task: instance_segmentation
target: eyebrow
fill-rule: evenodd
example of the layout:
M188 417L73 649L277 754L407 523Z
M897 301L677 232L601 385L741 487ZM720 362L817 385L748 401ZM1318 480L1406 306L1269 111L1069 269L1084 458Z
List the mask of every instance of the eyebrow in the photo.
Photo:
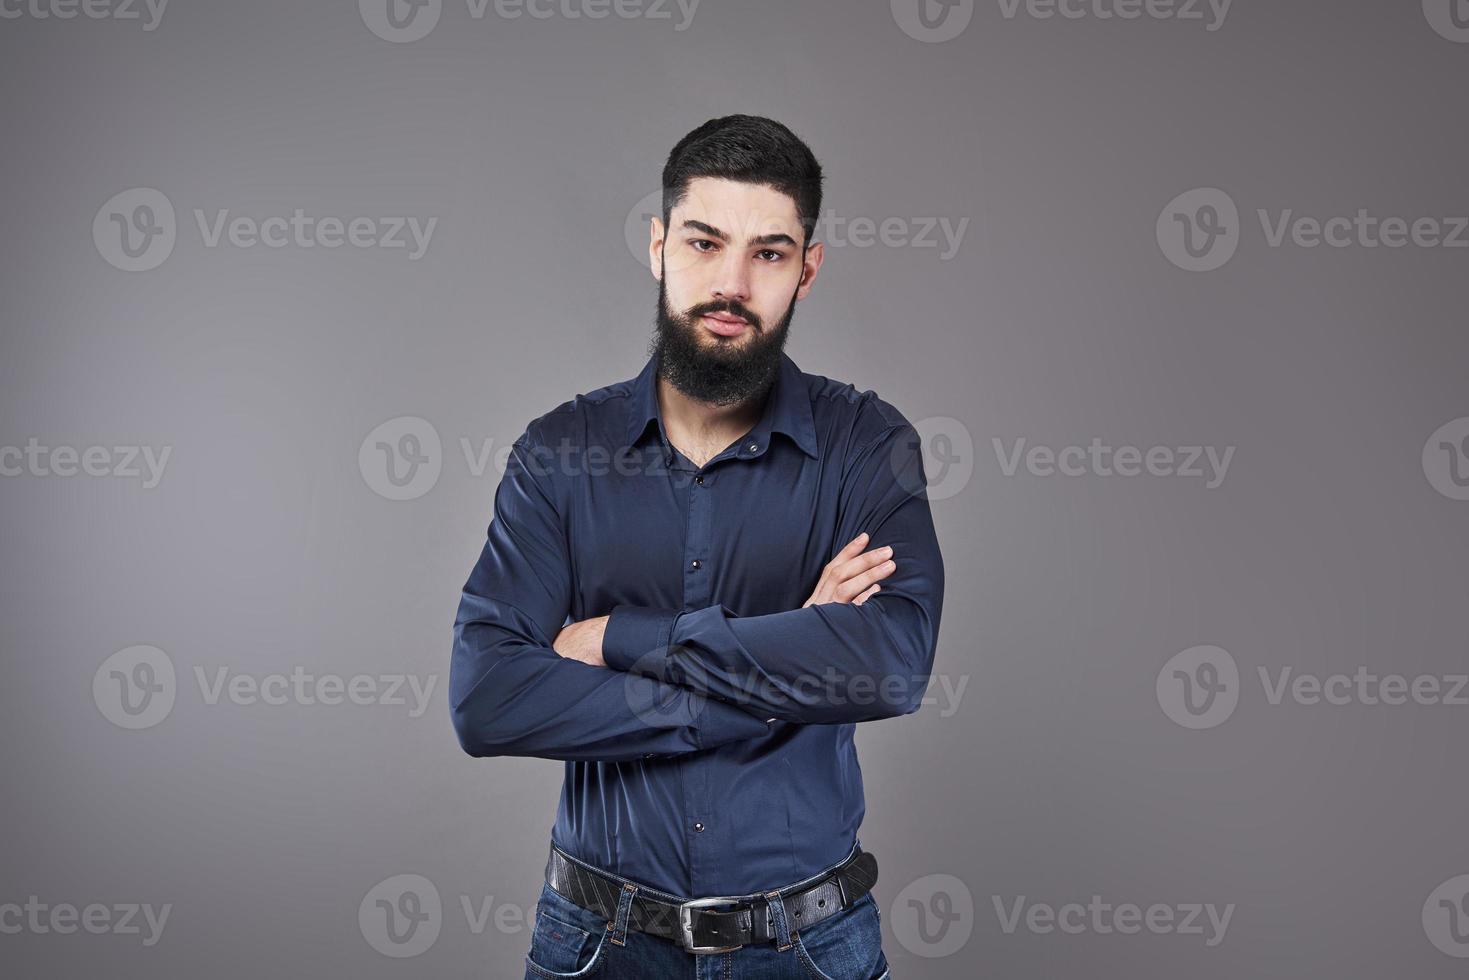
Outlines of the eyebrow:
M771 233L751 239L749 244L758 246L779 245L787 245L794 248L798 243L789 235L782 233ZM693 219L686 219L683 223L684 227L695 229L727 243L731 240L726 233L715 227Z

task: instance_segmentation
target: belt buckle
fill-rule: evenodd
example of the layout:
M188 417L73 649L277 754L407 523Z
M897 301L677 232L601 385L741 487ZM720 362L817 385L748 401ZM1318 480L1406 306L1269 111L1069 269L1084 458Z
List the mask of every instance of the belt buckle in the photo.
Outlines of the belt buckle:
M703 947L695 945L692 927L692 910L696 908L706 908L722 905L739 904L741 898L722 896L690 900L679 904L679 915L683 944L686 951L695 954L703 954L733 951L742 948L743 944L728 946L709 946Z

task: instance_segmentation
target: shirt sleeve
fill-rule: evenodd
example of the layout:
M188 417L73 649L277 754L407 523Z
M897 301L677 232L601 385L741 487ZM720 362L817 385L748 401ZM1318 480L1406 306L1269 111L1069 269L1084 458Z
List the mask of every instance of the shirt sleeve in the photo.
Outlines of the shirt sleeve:
M936 652L944 583L942 559L932 521L918 433L906 422L887 429L849 463L843 476L837 541L841 547L865 530L871 538L864 551L890 544L897 567L862 605L833 602L765 615L740 617L720 603L690 612L620 605L611 610L602 650L608 665L679 685L722 703L735 704L759 717L799 723L826 724L866 721L912 713L922 704Z
M463 750L473 756L532 756L552 759L617 762L658 755L673 756L768 733L770 726L750 713L656 679L562 658L551 643L569 615L571 589L570 552L554 499L536 473L547 464L532 451L527 432L514 445L495 496L493 516L483 549L462 591L455 622L449 686L453 724Z

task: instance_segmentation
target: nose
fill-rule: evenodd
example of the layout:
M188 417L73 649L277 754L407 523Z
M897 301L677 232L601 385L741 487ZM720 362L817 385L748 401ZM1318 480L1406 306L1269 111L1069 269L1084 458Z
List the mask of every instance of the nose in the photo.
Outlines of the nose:
M711 288L711 293L715 298L742 303L749 301L750 282L748 265L743 256L733 249L728 249L724 255Z

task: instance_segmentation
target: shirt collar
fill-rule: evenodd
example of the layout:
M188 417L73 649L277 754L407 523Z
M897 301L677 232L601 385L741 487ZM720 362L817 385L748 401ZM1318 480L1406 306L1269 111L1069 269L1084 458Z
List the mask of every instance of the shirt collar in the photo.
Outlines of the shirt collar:
M779 371L766 399L760 420L737 449L737 456L748 457L761 455L768 446L771 432L781 431L810 457L820 459L809 391L800 368L782 351ZM631 383L631 393L627 402L628 414L626 438L628 446L636 446L646 432L650 422L656 420L661 434L667 439L657 399L657 355L653 354L640 373Z

